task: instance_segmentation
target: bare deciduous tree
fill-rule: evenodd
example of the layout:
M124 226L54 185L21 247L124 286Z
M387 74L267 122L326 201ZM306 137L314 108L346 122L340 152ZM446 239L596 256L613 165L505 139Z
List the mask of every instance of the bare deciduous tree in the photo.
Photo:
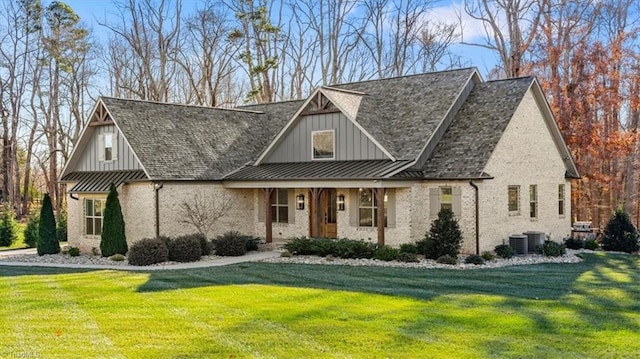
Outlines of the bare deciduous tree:
M180 203L180 208L179 213L181 218L180 223L191 225L201 234L208 238L208 235L218 220L226 215L231 208L233 204L231 197L226 195L219 198L200 194L195 194L190 201L185 200Z

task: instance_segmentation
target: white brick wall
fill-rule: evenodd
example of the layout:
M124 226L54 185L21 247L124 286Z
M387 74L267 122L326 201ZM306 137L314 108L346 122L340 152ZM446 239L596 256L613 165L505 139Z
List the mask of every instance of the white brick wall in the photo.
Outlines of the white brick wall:
M485 171L495 178L477 183L480 189L480 228L481 250L491 250L494 246L507 241L510 234L518 234L531 230L544 232L551 235L551 239L559 241L570 231L570 204L571 182L565 179L565 166L553 140L548 131L533 95L529 91L523 99L489 161ZM520 216L508 215L508 185L520 185ZM538 186L538 219L532 220L529 216L529 186L534 184ZM565 216L558 216L558 184L565 184Z

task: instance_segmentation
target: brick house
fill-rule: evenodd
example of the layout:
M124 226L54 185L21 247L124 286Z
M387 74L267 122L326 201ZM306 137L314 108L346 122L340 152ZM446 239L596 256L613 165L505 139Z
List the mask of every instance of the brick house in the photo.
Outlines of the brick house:
M396 246L422 238L443 206L452 209L464 233L463 251L470 253L493 249L511 234L538 230L558 239L569 233L571 180L580 176L556 125L538 81L532 77L483 82L475 68L463 69L319 87L304 100L254 105L223 109L101 97L97 102L75 148L62 173L61 181L67 183L69 244L87 249L99 245L103 208L110 182L117 185L126 224L127 241L160 235L172 236L194 232L194 228L181 222L181 204L200 201L225 209L208 236L234 230L276 241L299 236L364 239Z

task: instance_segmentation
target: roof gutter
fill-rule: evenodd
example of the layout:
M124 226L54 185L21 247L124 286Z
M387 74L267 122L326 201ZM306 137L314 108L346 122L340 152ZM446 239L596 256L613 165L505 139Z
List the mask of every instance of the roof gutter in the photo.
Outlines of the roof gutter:
M474 180L470 180L469 183L474 189L475 195L475 233L476 251L476 255L480 255L479 246L479 189L477 185L472 181Z

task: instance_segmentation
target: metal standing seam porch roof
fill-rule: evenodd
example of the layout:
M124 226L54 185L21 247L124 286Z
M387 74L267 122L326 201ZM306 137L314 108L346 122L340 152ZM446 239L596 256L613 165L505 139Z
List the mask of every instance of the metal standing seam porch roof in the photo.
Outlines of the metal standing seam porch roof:
M112 171L90 172L72 172L62 178L62 182L78 182L67 192L72 193L108 193L110 185L112 182L116 187L123 183L135 181L147 180L147 177L142 170L136 170L134 171Z

